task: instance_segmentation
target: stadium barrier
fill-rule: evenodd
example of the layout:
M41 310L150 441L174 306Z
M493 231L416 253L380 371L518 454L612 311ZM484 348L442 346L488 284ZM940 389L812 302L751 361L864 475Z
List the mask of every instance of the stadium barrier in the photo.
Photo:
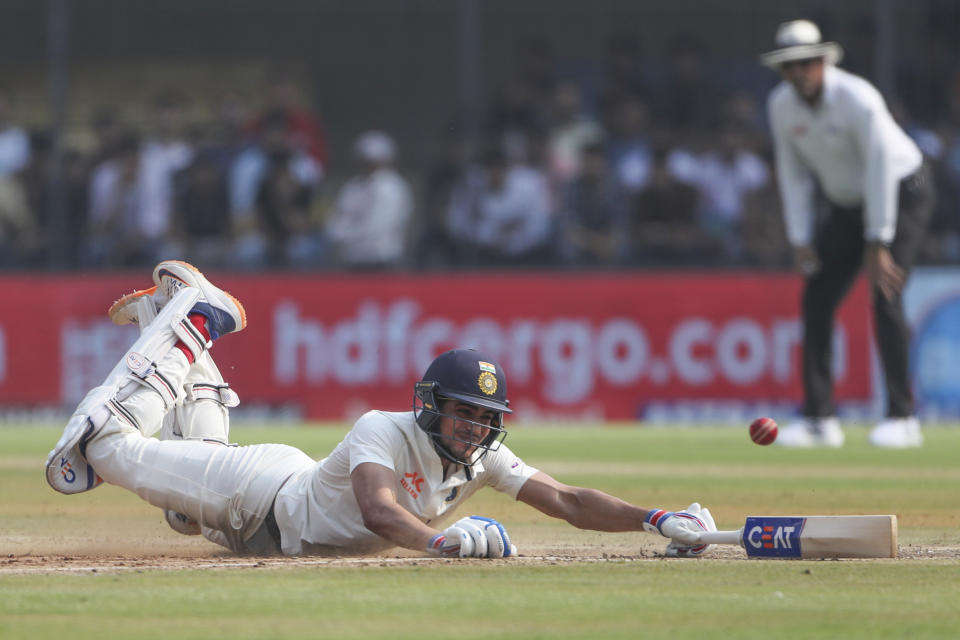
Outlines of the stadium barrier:
M214 348L214 358L247 407L288 407L301 417L322 420L354 419L370 407L405 410L411 406L412 385L436 353L455 346L476 346L490 353L506 368L511 402L519 421L738 421L751 414L795 411L802 397L799 361L802 328L798 315L800 281L790 275L683 273L645 273L554 274L480 273L450 275L214 274L212 278L243 300L250 322L247 331L226 338ZM99 383L135 337L136 328L112 326L104 311L118 295L145 285L142 279L118 274L86 278L55 276L0 276L0 295L7 303L0 310L0 407L72 407L89 388ZM861 281L840 311L834 351L838 402L851 411L869 412L877 403L867 286Z

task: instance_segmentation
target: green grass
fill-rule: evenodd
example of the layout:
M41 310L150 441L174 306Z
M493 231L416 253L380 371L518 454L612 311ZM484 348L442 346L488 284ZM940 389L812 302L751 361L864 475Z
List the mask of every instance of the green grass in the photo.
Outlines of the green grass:
M953 637L958 617L949 610L960 595L956 580L947 579L956 569L921 563L908 564L662 561L642 564L595 564L514 568L465 566L296 569L216 572L208 571L44 577L28 576L0 580L0 634L8 638L52 637L53 628L92 631L100 638L373 638L610 638L669 637L681 630L723 638L847 637L852 638Z
M755 561L740 559L671 560L658 558L551 564L482 563L280 566L217 569L74 572L16 575L2 572L3 561L41 554L70 553L90 541L117 540L148 555L177 554L181 538L163 529L155 509L113 486L76 496L60 496L45 486L41 462L59 435L58 428L0 427L0 639L81 637L114 638L599 638L674 637L679 633L728 638L951 638L960 626L960 511L959 428L929 428L924 449L886 452L867 446L865 427L848 429L848 445L840 450L796 451L752 445L743 429L614 427L604 428L514 428L506 442L530 463L566 482L598 487L643 506L678 508L695 499L710 507L721 528L736 528L749 514L894 513L899 517L901 546L914 552L892 561ZM553 543L558 555L575 549L597 558L610 546L652 541L646 534L600 534L575 530L493 492L480 492L467 509L503 520L521 548ZM281 441L296 445L318 458L326 454L346 431L338 428L234 428L237 442ZM206 553L204 542L192 540L191 553ZM931 556L914 550L935 548Z

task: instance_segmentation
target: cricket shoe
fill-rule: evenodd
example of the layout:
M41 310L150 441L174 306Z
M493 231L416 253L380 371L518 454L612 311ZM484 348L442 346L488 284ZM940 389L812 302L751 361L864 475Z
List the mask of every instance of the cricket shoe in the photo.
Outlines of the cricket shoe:
M883 448L914 448L921 447L923 443L923 438L918 420L914 417L905 418L889 418L879 423L870 433L868 439L871 445Z
M103 482L86 460L83 447L95 431L93 422L87 415L74 415L68 422L60 439L53 450L49 453L46 462L46 478L51 487L59 492L66 494L81 493L95 488Z
M200 289L201 296L189 313L199 313L207 319L207 328L213 341L224 335L243 330L247 323L244 307L236 298L214 285L195 267L183 261L170 260L159 263L154 269L153 279L157 286L157 294L161 294L167 299L173 299L174 295L186 286Z
M792 423L780 431L776 441L778 445L791 448L808 448L821 447L838 448L843 446L845 437L837 419L832 417L826 418L805 418Z
M141 304L146 301L152 302L155 316L168 300L162 293L157 291L159 286L155 285L146 289L136 290L131 293L124 295L114 302L108 311L108 315L113 323L118 325L135 324L140 324Z

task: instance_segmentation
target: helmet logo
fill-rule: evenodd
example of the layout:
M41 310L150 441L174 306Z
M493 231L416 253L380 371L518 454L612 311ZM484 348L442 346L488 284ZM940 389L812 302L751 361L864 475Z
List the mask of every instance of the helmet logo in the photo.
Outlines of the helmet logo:
M486 395L491 395L495 394L498 388L498 383L495 375L487 371L483 371L478 378L478 385L481 391Z

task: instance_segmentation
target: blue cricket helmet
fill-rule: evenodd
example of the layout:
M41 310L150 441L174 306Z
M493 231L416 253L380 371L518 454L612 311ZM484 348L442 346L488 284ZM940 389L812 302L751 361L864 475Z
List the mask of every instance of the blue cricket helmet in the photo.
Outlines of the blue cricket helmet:
M415 383L414 410L418 425L433 437L435 447L440 455L456 463L469 466L478 461L491 450L495 450L507 435L503 425L503 413L510 413L505 374L499 364L490 357L475 349L454 349L441 354L430 364L421 381ZM476 447L468 460L454 455L443 441L448 438L437 432L439 419L446 414L440 413L440 403L447 398L492 410L496 413L489 427L489 434L481 441L468 443Z

